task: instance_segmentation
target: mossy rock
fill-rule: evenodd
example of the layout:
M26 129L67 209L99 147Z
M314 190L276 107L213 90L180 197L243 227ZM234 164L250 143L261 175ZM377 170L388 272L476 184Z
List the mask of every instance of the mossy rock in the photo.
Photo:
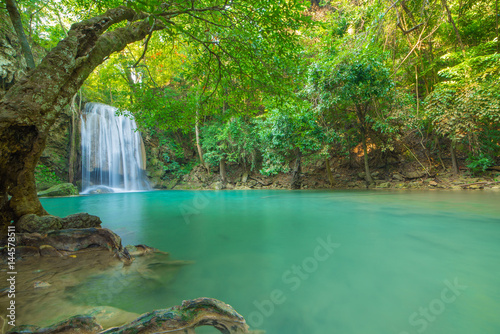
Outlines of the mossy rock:
M36 187L39 192L44 191L58 184L62 181L43 181L41 182L37 182Z
M44 191L39 192L37 196L46 197L61 196L65 196L78 195L79 193L77 187L70 183L63 183L51 187L48 189Z

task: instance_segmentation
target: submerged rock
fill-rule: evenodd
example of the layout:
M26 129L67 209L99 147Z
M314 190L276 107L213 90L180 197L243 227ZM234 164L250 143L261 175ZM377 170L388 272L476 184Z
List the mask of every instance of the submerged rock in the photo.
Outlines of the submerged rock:
M93 187L89 190L88 191L89 194L105 194L112 193L116 192L110 187L104 186L97 186Z
M154 248L144 245L140 244L142 245L134 245L136 246L131 245L127 245L125 248L129 253L132 256L140 256L153 253L160 252L158 249Z
M70 183L62 183L57 185L53 186L46 190L42 191L38 193L38 196L45 196L50 197L59 196L63 196L78 195L79 193L77 187Z

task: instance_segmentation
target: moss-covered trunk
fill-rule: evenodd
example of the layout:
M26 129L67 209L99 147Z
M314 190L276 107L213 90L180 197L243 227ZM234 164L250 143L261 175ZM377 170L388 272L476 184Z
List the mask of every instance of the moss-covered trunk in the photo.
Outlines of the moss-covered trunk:
M326 158L326 169L328 178L330 185L330 186L334 186L334 180L332 172L330 165L329 158Z

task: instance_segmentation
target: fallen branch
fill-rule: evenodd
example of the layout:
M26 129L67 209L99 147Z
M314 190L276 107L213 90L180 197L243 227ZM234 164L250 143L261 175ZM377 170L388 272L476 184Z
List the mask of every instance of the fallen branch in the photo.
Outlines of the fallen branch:
M272 181L267 183L265 183L262 181L256 178L254 178L250 176L248 178L253 180L259 183L264 186L268 186L272 184L273 183Z

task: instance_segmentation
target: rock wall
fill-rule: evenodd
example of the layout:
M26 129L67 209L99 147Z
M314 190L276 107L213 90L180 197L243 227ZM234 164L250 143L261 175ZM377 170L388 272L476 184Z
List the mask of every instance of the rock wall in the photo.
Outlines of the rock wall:
M81 173L80 124L80 116L79 111L66 107L59 117L50 131L50 134L47 140L47 145L40 158L40 162L51 169L60 178L64 181L74 183L81 179ZM70 161L72 153L74 156L72 165L70 169ZM70 171L72 171L73 176L70 180Z

